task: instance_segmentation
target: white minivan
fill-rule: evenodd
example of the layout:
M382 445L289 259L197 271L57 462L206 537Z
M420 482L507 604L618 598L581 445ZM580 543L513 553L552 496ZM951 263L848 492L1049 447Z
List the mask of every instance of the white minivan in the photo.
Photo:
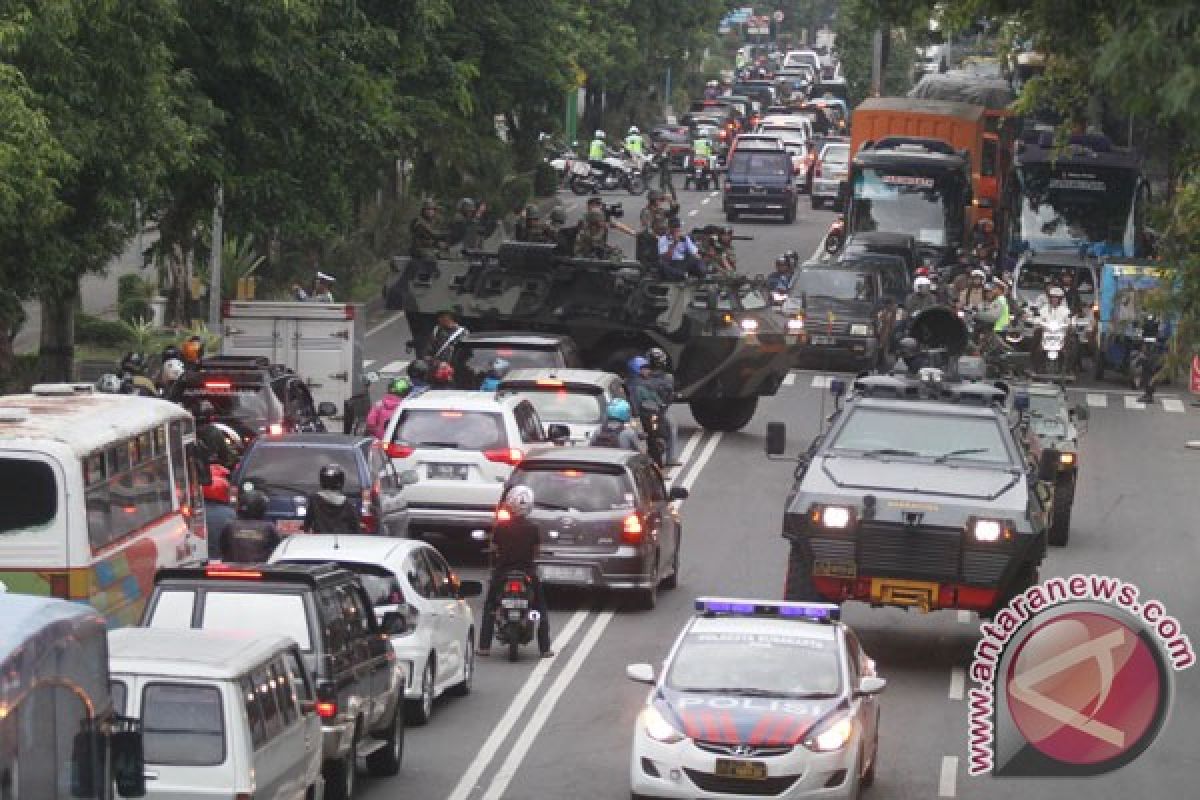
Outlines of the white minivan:
M109 653L113 703L117 713L142 719L147 797L153 800L189 800L218 796L262 800L319 800L323 795L321 725L314 694L296 643L289 637L230 631L152 628L126 628L109 631Z

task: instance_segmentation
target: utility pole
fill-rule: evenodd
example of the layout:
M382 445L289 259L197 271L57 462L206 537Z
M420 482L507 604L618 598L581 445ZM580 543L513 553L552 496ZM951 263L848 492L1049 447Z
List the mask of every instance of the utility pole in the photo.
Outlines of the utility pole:
M220 317L222 297L222 275L221 277L223 242L223 186L218 184L214 206L211 236L209 304L208 327L210 332L216 332L220 324Z
M880 29L876 29L873 36L871 84L870 94L877 97L882 95L883 65L883 31Z

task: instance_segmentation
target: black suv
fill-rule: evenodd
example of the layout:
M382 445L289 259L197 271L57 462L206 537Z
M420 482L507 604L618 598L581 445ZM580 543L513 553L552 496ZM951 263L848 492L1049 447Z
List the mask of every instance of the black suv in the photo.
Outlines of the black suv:
M735 222L741 214L779 214L786 224L796 220L798 192L790 153L783 150L773 151L736 149L730 159L724 188L723 209L729 222Z
M353 795L357 759L363 756L372 775L387 776L398 773L403 750L403 689L407 678L398 667L388 634L402 633L406 623L399 614L386 614L379 624L368 595L356 574L332 565L246 565L212 562L204 567L159 569L141 624L145 627L231 629L291 636L298 644L317 691L317 711L322 721L326 799L347 800Z
M196 369L189 369L172 387L167 398L180 403L199 419L206 416L229 425L249 440L263 434L290 432L325 432L324 418L337 414L337 407L327 402L317 405L302 377L286 366L271 363L264 357L219 356L203 359ZM204 401L212 404L215 416L201 413Z

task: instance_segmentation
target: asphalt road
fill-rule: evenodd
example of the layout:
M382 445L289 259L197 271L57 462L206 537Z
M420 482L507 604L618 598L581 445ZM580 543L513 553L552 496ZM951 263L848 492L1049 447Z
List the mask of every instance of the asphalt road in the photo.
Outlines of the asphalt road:
M628 798L628 768L632 726L647 689L623 677L627 662L660 662L699 594L781 597L786 546L780 535L783 500L792 480L790 464L768 461L762 453L767 420L787 422L793 450L808 442L832 407L825 385L830 373L793 371L777 396L761 403L756 417L743 432L721 435L696 430L686 408L677 408L685 465L673 473L673 481L692 490L684 506L684 541L679 589L663 593L654 612L632 611L618 599L562 592L550 597L556 658L540 662L531 646L521 663L481 658L472 696L440 701L427 728L410 728L402 773L392 780L360 782L364 800L404 797L426 800L535 800L565 798L616 800ZM1011 780L967 776L967 716L963 679L978 633L978 619L952 611L924 615L848 604L843 612L889 683L883 696L878 780L866 798L1172 798L1196 796L1195 777L1200 771L1200 668L1178 673L1172 714L1154 746L1132 764L1099 779ZM1200 438L1200 412L1178 388L1148 409L1133 402L1133 394L1114 384L1077 388L1078 400L1091 406L1092 418L1081 448L1081 471L1070 546L1050 552L1041 576L1104 573L1137 583L1144 597L1158 597L1196 642L1200 642L1200 598L1194 576L1200 553L1195 501L1200 452L1184 449L1185 440ZM834 214L810 211L803 197L800 218L792 226L765 220L739 223L736 230L755 239L737 244L743 272L768 272L777 253L790 249L811 254ZM367 356L376 370L396 371L406 361L404 321L388 312L372 322ZM724 221L717 192L680 192L685 225ZM464 577L484 577L479 560L450 552ZM622 201L632 225L644 200L612 194L605 199ZM583 198L561 195L564 207L577 216ZM631 253L633 240L614 234Z

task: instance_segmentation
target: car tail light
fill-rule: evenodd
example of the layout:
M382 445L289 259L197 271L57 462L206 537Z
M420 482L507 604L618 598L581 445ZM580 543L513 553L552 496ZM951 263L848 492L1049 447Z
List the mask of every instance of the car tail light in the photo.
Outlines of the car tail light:
M229 381L224 381L210 380L204 382L204 388L212 390L228 390L232 389L232 383Z
M501 524L510 522L512 518L511 512L505 508L498 508L495 515L495 520L497 524Z
M644 532L644 527L641 518L638 514L634 513L625 517L623 521L623 528L621 538L622 542L628 544L640 544L643 538Z
M412 456L416 449L409 445L391 442L385 446L385 451L390 458L394 458L403 459Z
M328 682L323 682L317 686L317 695L316 710L319 717L323 720L328 720L337 716L338 710L338 705L335 690L332 684Z
M283 425L279 423L271 423L268 428L268 435L281 435L284 431Z
M263 577L262 571L257 570L239 569L231 568L225 564L218 562L206 565L205 574L209 577L258 580Z
M363 489L361 493L361 513L360 515L363 531L367 533L376 533L378 530L378 520L374 513L374 502L378 497L378 489L375 487L371 489Z
M513 466L517 466L523 458L523 452L517 448L501 448L497 449L487 450L483 452L484 457L489 461L499 463L504 463Z
M525 589L523 582L519 580L511 580L506 583L505 591L509 593L523 593Z

